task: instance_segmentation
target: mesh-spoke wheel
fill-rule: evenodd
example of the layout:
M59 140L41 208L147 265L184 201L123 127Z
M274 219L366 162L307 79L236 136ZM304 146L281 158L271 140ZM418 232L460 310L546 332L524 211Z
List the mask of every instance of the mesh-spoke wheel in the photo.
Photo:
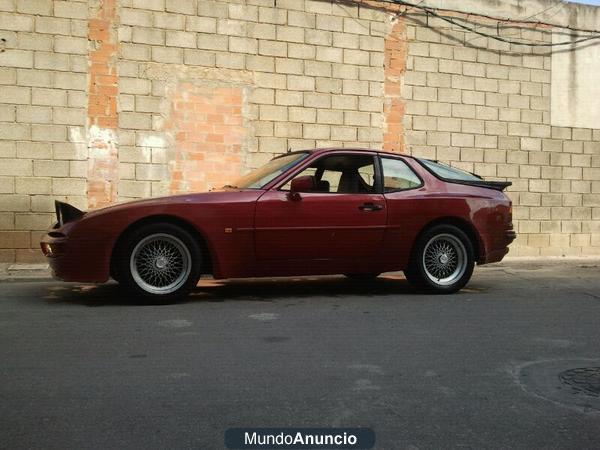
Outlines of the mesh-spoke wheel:
M202 264L204 258L200 244L190 230L172 223L156 222L142 225L128 232L121 237L113 257L113 265L111 269L121 285L129 291L139 301L151 304L168 304L184 298L196 285L202 273Z
M441 234L432 237L426 245L423 254L423 264L426 274L430 280L439 285L445 286L453 283L463 275L466 269L467 258L465 246L458 238L450 234Z
M139 241L133 250L130 259L130 268L133 279L144 291L156 294L168 294L177 290L187 281L191 268L191 256L183 242L174 236L167 234L159 233L150 235Z
M423 231L416 241L412 251L409 263L404 272L407 279L410 283L429 292L442 294L456 292L466 285L472 274L476 258L473 243L463 230L453 225L447 224L437 224Z

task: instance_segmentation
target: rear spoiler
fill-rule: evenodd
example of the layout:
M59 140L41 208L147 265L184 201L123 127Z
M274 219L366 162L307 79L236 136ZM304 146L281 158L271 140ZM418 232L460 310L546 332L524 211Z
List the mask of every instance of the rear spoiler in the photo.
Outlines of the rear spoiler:
M444 179L444 181L459 184L488 188L500 191L502 191L513 184L509 181L497 181L475 180L456 180Z
M55 200L55 207L56 213L58 224L57 222L58 227L70 222L77 220L82 217L86 213L69 204Z

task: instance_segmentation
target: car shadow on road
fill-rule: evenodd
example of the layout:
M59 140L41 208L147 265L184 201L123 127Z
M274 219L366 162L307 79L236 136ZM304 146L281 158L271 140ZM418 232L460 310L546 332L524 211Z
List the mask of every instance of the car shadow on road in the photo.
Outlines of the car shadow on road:
M358 296L371 295L417 295L418 293L404 278L396 275L378 277L373 280L351 280L341 276L277 278L236 279L224 280L201 280L197 288L191 295L192 299L198 297L213 301L241 300L252 301L273 301L280 298L295 297L308 298L317 296L322 297Z
M351 280L341 276L239 279L217 280L210 278L202 278L198 285L182 303L203 301L212 302L239 301L276 301L291 298L364 296L376 295L381 296L393 295L416 296L423 295L410 285L401 275L391 274L367 281ZM114 281L100 285L76 284L53 285L47 288L47 294L42 298L48 303L55 304L60 303L79 304L87 306L107 306L111 305L138 306L145 303L131 296Z

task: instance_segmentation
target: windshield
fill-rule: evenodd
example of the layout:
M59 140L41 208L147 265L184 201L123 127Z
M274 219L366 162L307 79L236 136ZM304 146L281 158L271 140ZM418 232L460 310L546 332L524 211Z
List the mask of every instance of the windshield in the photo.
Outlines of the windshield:
M473 181L480 181L481 177L436 161L429 160L425 159L418 159L422 164L440 178L452 180Z
M252 171L235 181L230 187L239 188L261 189L278 176L297 164L310 154L306 152L289 154L283 156L277 157L271 160L266 164L259 168Z

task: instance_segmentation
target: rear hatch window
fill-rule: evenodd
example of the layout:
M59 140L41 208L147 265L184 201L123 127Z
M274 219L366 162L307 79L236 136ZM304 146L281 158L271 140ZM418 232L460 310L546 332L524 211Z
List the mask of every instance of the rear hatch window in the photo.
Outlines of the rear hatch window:
M439 162L425 159L418 160L424 165L432 172L440 178L445 179L452 180L475 181L482 180L482 178L472 173L459 169L450 166Z
M424 159L417 159L417 161L438 178L444 181L453 183L470 185L492 189L502 191L513 183L509 181L487 181L477 175L436 161Z

